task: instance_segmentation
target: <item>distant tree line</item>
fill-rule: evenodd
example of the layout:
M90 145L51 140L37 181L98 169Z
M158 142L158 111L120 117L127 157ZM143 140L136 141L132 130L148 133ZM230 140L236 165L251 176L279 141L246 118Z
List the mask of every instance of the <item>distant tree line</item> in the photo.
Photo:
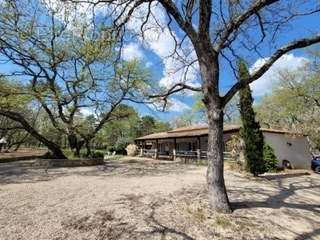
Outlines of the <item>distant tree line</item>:
M280 128L294 130L309 135L311 144L314 150L320 150L320 66L318 62L320 56L318 51L311 51L313 61L308 61L302 68L295 70L289 69L279 72L279 84L275 88L270 95L266 95L255 107L257 113L257 117L263 127L272 128Z
M168 122L161 121L151 115L140 116L138 112L131 106L124 104L119 104L112 114L123 117L106 122L97 134L93 138L90 142L90 148L120 153L125 153L125 149L129 144L134 143L134 139L145 135L157 132L166 131L171 128ZM30 122L30 126L40 135L45 137L49 141L55 144L64 151L72 148L67 134L62 134L52 123L43 109L36 109L27 105L30 103L28 98L24 99L22 97L14 98L10 96L5 102L7 107L14 107L15 111L22 115L26 119ZM18 122L4 116L0 116L0 137L5 137L8 143L9 150L16 150L21 147L47 147L42 142L35 138ZM90 132L94 129L99 119L93 114L85 114L78 112L73 123L84 131ZM6 82L6 87L10 86L8 81L1 80L3 89ZM2 100L4 106L4 99L0 97L0 105Z

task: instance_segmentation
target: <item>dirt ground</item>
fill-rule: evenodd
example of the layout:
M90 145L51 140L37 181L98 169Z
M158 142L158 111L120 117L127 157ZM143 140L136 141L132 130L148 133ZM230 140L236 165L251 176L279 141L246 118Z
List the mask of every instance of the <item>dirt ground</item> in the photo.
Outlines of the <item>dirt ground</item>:
M0 161L3 159L15 159L33 157L42 156L49 150L45 149L40 149L22 148L17 151L11 151L13 150L8 151L4 151L0 152Z
M227 170L225 174L227 189L234 212L228 215L218 214L209 210L205 181L205 167L164 162L165 161L135 160L131 159L126 161L108 161L105 166L91 167L49 169L48 171L28 167L28 162L0 163L0 240L40 240L44 239L57 240L79 240L154 239L183 239L187 240L204 239L320 239L320 175L297 172L271 175L259 178L252 178Z

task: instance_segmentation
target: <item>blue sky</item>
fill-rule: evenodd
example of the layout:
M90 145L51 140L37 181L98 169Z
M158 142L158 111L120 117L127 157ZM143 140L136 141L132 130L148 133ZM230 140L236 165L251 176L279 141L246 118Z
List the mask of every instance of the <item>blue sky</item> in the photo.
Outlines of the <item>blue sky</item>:
M126 60L137 58L144 64L144 66L149 68L153 74L153 78L163 87L169 87L173 84L181 80L184 71L173 72L180 62L165 58L171 53L174 44L168 29L166 28L162 31L158 31L154 29L146 31L145 39L127 37L123 51L123 55ZM260 50L262 57L256 54L243 49L241 47L237 48L237 53L245 57L251 69L258 66L269 56L274 52L275 48L296 39L313 35L320 32L320 17L318 13L314 15L297 19L292 22L291 26L286 29L279 34L276 41L268 41L272 44L262 44ZM303 50L298 50L288 54L278 61L267 74L252 85L254 95L257 101L265 94L270 94L273 88L277 83L277 71L288 68L291 69L297 69L308 61L308 54ZM148 106L133 104L138 111L143 115L150 114L164 120L169 120L177 117L189 111L194 103L194 95L190 94L177 94L171 97L171 108L165 113L154 110ZM230 68L225 60L221 59L220 66L220 89L224 93L236 80ZM199 74L197 65L195 64L193 69L187 73L187 82L193 85L199 85L201 81ZM158 21L164 24L168 19L161 9L158 7L153 9ZM133 21L129 22L128 29L133 32L140 28L141 20L134 19ZM181 32L177 25L173 23L172 27L175 35L178 39L182 37ZM259 36L259 30L256 29L251 32L251 37ZM192 47L187 41L185 48L189 50L188 54L192 51ZM144 14L146 9L139 9L136 14ZM3 69L8 72L12 66L7 64ZM192 54L186 57L189 61L193 60L195 56ZM309 7L316 1L310 1L304 7ZM83 7L83 12L87 13L86 7Z

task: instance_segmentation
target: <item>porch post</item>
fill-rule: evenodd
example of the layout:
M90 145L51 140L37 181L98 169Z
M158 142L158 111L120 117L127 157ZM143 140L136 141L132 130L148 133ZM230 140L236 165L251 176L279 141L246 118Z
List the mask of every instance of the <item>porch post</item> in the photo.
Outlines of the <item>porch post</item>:
M155 155L155 159L158 159L158 139L156 139L156 144Z
M173 161L177 160L176 159L176 138L174 138L174 142L173 151Z
M140 149L140 157L143 157L144 147L142 142L140 145L141 146Z
M197 160L200 161L201 159L201 138L200 137L196 138L198 139L198 143L197 156Z
M201 150L199 149L197 149L197 160L200 161L201 159Z
M144 140L143 142L142 140L141 147L141 151L140 149L141 152L140 153L142 158L144 155L144 151L146 143L146 140Z

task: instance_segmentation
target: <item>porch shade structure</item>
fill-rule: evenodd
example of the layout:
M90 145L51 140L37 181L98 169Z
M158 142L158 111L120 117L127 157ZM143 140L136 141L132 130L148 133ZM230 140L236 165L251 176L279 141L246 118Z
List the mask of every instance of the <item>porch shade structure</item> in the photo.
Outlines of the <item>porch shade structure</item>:
M159 158L171 160L175 160L179 157L186 159L198 159L196 160L206 159L208 135L208 127L205 125L200 125L196 126L191 126L179 128L165 132L154 133L149 135L143 136L135 139L135 144L140 148L140 156L148 156L154 158ZM271 138L268 136L276 136L286 142L286 136L294 135L292 136L304 135L294 132L285 130L261 128L266 139ZM239 134L240 126L238 125L224 125L224 143L226 143L231 137L233 135ZM272 146L276 148L278 146Z
M140 148L140 156L150 156L154 158L164 158L172 160L176 160L177 157L195 158L200 160L207 150L207 145L208 127L205 125L199 125L201 126L196 126L179 128L165 132L156 133L137 138L135 141L136 145ZM239 130L238 126L228 126L225 130L230 132Z

